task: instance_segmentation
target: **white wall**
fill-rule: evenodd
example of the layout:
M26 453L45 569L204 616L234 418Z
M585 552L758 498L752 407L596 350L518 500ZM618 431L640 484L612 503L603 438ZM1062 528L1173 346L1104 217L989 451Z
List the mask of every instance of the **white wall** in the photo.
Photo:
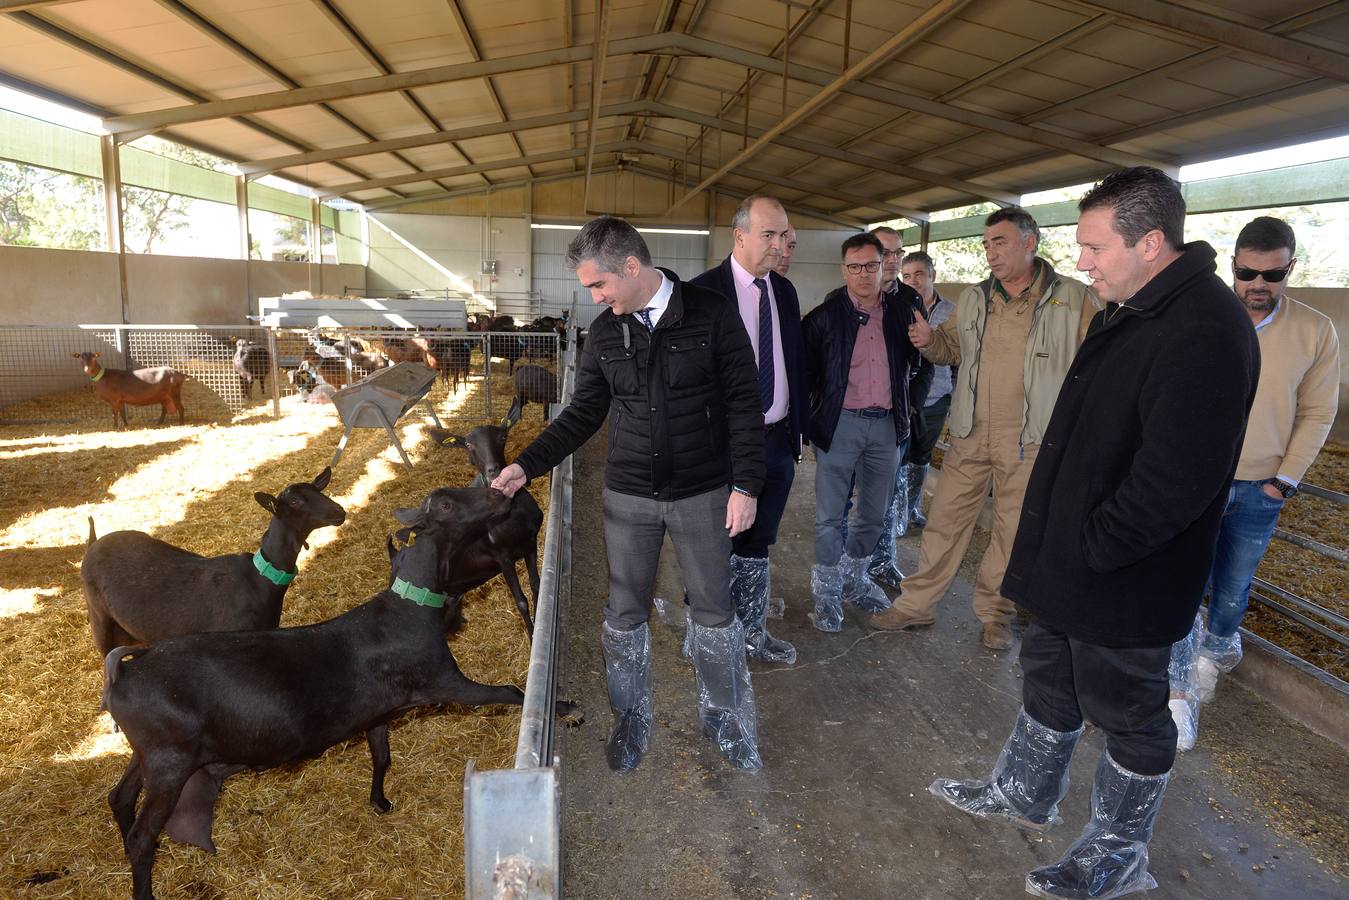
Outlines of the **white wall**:
M143 324L244 324L257 309L257 297L307 289L317 293L338 293L345 286L364 287L365 268L357 265L331 265L214 259L155 255L127 255L129 320ZM0 324L63 325L79 323L120 323L122 314L115 253L0 246L0 317Z
M451 279L449 272L471 283L478 291L525 295L530 287L529 219L524 218L495 216L490 218L402 213L376 213L369 231L368 287L380 290L422 288L459 290L460 286ZM494 257L498 262L498 275L494 282L481 273L482 261Z

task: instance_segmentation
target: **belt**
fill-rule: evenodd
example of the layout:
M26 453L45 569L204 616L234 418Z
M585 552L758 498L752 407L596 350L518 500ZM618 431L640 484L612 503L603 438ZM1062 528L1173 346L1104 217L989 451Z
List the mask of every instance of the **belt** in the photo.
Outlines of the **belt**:
M765 424L764 429L765 433L771 432L773 430L786 425L786 420L785 417L772 423Z
M865 418L876 419L887 417L891 415L891 410L887 408L871 407L863 409L849 409L845 408L843 412Z

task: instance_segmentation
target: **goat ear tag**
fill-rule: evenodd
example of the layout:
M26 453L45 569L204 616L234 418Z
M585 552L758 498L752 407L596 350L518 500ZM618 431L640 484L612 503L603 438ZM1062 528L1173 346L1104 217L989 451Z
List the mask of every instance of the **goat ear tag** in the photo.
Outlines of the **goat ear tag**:
M259 505L270 512L275 513L275 498L270 494L263 492L255 492L254 496Z

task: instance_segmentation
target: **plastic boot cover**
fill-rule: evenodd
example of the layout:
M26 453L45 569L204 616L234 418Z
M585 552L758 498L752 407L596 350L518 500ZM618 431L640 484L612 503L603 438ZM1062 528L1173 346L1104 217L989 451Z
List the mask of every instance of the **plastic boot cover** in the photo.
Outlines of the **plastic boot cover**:
M1002 749L990 779L986 781L965 781L938 779L930 785L929 792L960 809L977 817L1007 821L1042 832L1062 820L1057 814L1059 802L1068 791L1069 765L1076 744L1084 729L1066 733L1056 731L1034 720L1021 708L1012 733Z
M1215 662L1201 652L1197 657L1196 664L1197 696L1201 704L1211 702L1216 693L1220 670Z
M922 512L922 490L928 470L928 465L921 465L911 464L906 467L909 508L908 520L911 525L918 527L923 527L928 523Z
M1196 743L1199 717L1199 703L1197 699L1173 698L1169 702L1170 713L1177 729L1177 741L1176 748L1178 752L1186 752L1192 749Z
M1204 631L1203 617L1201 612L1196 618L1190 632L1172 646L1168 672L1170 687L1169 706L1178 731L1177 750L1183 752L1192 749L1196 741L1199 716L1198 652Z
M1034 870L1026 876L1026 893L1043 897L1105 899L1154 888L1158 885L1148 871L1148 845L1170 774L1142 776L1121 768L1105 752L1097 769L1092 794L1092 817L1082 834L1061 860L1054 865Z
M766 622L770 582L770 567L768 558L749 558L732 554L731 559L731 580L730 591L737 617L744 628L748 653L753 658L763 662L793 664L796 659L796 650L790 643L772 637L767 631Z
M660 621L673 632L680 633L683 629L686 618L679 604L660 597L653 597L652 604Z
M775 597L770 596L767 608L767 617L775 619L783 619L785 615L785 599L779 596Z
M746 658L744 629L737 618L728 625L717 629L690 622L698 698L698 712L705 734L716 743L722 754L737 768L757 771L762 765L757 746L757 712Z
M842 630L843 614L842 601L843 574L841 565L827 566L816 564L811 569L811 585L815 608L810 617L816 629L826 632L835 633Z
M1214 662L1219 671L1223 673L1231 673L1243 657L1242 643L1239 631L1228 637L1222 637L1206 632L1200 650L1201 654Z
M895 563L894 546L894 527L898 518L897 513L902 514L903 510L893 502L887 509L882 525L882 532L875 549L867 565L867 575L877 583L893 590L901 590L904 576Z
M649 626L645 623L630 631L617 630L604 623L602 633L602 647L605 660L609 701L616 718L605 749L610 769L621 772L631 771L639 764L648 747L652 728L652 688L650 659L651 647Z
M841 558L839 565L843 572L843 601L869 613L880 612L890 608L892 604L884 592L869 576L867 572L869 560L865 558L853 558L845 553Z

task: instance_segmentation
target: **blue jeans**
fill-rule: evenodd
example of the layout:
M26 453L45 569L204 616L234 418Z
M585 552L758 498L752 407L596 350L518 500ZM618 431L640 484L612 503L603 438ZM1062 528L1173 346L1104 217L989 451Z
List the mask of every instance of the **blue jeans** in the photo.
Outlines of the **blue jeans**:
M1222 517L1215 560L1210 577L1211 595L1207 628L1210 635L1219 638L1229 638L1236 633L1247 608L1249 592L1254 574L1268 546L1284 501L1269 497L1262 488L1261 482L1236 480L1232 483L1227 506Z

